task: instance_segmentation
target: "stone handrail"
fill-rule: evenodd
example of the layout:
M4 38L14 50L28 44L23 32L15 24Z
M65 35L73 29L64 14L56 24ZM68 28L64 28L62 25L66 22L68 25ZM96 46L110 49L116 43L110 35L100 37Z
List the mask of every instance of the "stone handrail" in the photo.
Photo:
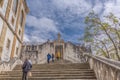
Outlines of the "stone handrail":
M90 68L94 70L95 74L96 74L97 80L120 80L120 62L118 61L113 60L98 56L88 55L90 54L85 54L86 59L89 63L90 64Z
M10 61L7 62L1 62L1 64L0 64L0 73L1 71L11 71L18 64L18 61L20 61L20 59L19 58L13 58L13 59L11 59ZM20 62L19 63L20 63Z

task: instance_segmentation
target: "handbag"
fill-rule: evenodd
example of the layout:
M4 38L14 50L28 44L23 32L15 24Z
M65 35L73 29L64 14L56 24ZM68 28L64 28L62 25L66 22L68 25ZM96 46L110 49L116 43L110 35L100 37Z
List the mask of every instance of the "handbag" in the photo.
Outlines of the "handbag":
M32 72L29 71L28 74L29 78L30 77L32 76Z

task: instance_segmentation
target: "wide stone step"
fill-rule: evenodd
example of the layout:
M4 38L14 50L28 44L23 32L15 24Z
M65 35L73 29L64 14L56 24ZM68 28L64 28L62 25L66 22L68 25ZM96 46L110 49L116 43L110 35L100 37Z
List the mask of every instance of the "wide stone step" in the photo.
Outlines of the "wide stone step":
M72 74L76 73L79 74L83 73L83 74L87 73L88 74L94 73L93 70L89 69L74 69L70 70L72 69L60 70L53 70L49 69L47 70L31 70L32 73L37 74L35 73L40 74L60 74L64 73L62 74L66 73L67 75L67 73ZM22 74L22 71L20 70L13 70L15 71L2 72L1 75L8 75L9 74L13 75L16 74L14 75L18 74L16 75L21 74Z
M96 79L50 79L38 78L29 78L29 80L98 80ZM4 78L0 79L1 80L23 80L20 78L16 78L18 79L14 78L5 78L3 79Z
M32 71L94 71L90 69L42 69L36 70L38 69L32 69ZM13 70L14 72L17 71L23 71L21 70Z
M68 67L64 68L58 68L60 67L56 68L52 68L48 67L50 68L47 68L43 67L45 68L35 67L37 68L33 67L32 70L50 70L48 69L55 70L60 70L64 69L62 70L68 69L72 69L70 70L75 69L90 69L88 68L73 68L75 67L71 68ZM22 68L20 69L13 69L16 70L22 70Z
M33 65L31 72L32 72L32 77L29 77L29 80L96 80L96 78L93 70L91 70L88 63L74 63L68 64L64 63L60 64L52 63L50 64L38 64ZM22 74L22 67L21 65L17 65L13 71L3 72L2 73L0 76L0 80L21 80Z
M33 69L56 69L54 68L61 69L70 69L68 68L72 69L76 68L77 69L89 69L90 68L88 63L83 63L79 64L43 64L45 65L41 64L37 65L33 65ZM17 65L14 70L20 70L22 68L21 65Z
M33 69L30 71L35 72L74 72L72 71L76 72L74 71L78 72L83 71L88 71L89 72L94 70L88 69L45 69L33 70ZM23 70L13 70L13 72L21 72ZM12 71L7 71L10 72Z
M65 76L63 77L70 76L75 76L73 77L78 76L87 76L85 77L90 76L94 76L94 74L34 74L31 76L36 77L54 77ZM0 77L21 77L22 75L23 74L20 74L16 75L0 75Z
M34 77L35 75L36 77L39 76L60 76L64 75L62 76L66 75L65 76L69 75L73 75L77 76L75 75L84 76L82 75L86 76L90 76L88 75L94 76L95 75L93 71L91 70L83 70L79 71L78 69L78 71L74 70L70 71L71 70L64 70L66 71L62 70L61 71L59 70L54 70L46 71L48 70L44 71L40 71L35 70L31 71ZM9 71L5 73L2 75L0 75L1 77L4 76L19 76L17 77L22 76L22 71L16 70L18 71Z
M50 73L79 73L77 74L82 73L94 73L93 70L89 69L62 69L64 70L60 69L46 69L48 70L43 69L41 70L31 70L32 73L43 73L41 74ZM23 72L20 70L16 70L12 71L4 72L0 73L3 75L8 74L21 74Z
M72 73L70 74L75 73L95 73L92 71L30 71L33 73L37 73L41 74L42 72L42 74L49 73ZM14 74L18 73L16 74L23 73L20 71L13 71L15 72L11 71L10 72L6 72L6 74L10 73L9 74L15 73ZM5 74L5 73L4 72L4 74Z
M33 73L32 71L32 74L34 77L37 76L35 77L39 76L37 77L44 76L94 76L95 75L92 71L92 73L83 72L85 73L81 72L83 73L43 73L35 72ZM0 77L4 76L2 77L7 76L16 76L17 77L22 76L22 73L16 73L18 74L12 73L5 75L0 75Z
M29 80L52 80L57 79L55 80L60 79L88 79L88 80L92 79L96 79L96 77L92 76L56 76L50 77L52 76L48 77L50 76L45 77L47 76L43 77L29 77ZM0 80L21 80L21 77L1 77Z
M45 69L47 70L42 69L40 70L32 70L30 71L37 72L35 71L44 72L56 72L67 71L71 72L76 71L88 71L89 72L94 70L88 69L62 69L64 70L60 69ZM22 70L13 70L13 72L22 72ZM0 73L7 73L4 71L2 72ZM10 72L12 71L8 71L6 72Z

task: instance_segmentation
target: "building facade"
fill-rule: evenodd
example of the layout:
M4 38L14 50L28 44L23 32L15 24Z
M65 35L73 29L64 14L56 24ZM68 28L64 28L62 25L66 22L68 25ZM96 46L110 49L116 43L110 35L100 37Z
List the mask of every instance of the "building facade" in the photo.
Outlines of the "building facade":
M84 58L83 60L83 54L82 50L83 51L81 46L76 45L70 42L63 42L65 41L61 39L61 35L59 34L58 33L58 38L56 40L52 41L48 40L47 42L40 44L42 43L35 44L31 44L27 43L23 44L21 53L20 58L23 62L26 58L30 58L32 62L32 63L37 64L46 63L47 61L47 54L50 53L51 55L54 54L56 60L58 53L60 58L61 59L68 60L74 63L75 62L83 62Z
M0 57L1 61L8 61L13 58L16 57L18 57L20 54L22 44L23 40L24 28L25 27L26 15L29 11L29 9L28 8L25 0L0 0Z

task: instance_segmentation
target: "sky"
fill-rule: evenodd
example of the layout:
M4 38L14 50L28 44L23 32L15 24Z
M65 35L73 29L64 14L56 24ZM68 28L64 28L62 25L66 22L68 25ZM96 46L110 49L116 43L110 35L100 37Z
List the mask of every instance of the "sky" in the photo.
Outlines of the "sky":
M57 34L60 33L62 37L65 41L70 41L74 43L78 43L81 41L77 40L84 35L84 30L85 26L84 21L85 17L87 16L90 11L94 10L95 12L95 13L99 14L100 17L107 15L111 12L115 15L120 18L120 0L26 0L27 2L28 8L29 6L30 11L27 16L26 22L25 29L24 41L27 42L44 42L48 40L53 40L57 38Z

